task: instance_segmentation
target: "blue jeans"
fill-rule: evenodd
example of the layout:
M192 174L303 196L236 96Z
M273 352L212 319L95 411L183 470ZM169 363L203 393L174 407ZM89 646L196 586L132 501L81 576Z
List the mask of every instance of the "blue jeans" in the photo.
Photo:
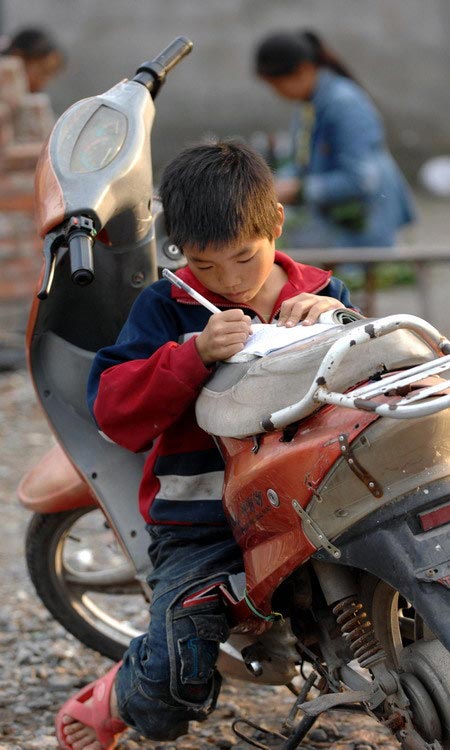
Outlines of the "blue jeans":
M116 690L121 718L144 736L154 740L172 740L188 731L189 720L203 721L211 713L215 706L220 689L221 679L215 668L221 642L225 642L230 633L223 605L220 600L205 600L182 607L186 597L214 582L225 581L229 575L244 570L241 553L228 528L157 526L149 528L151 539L149 554L155 568L147 580L153 591L148 632L132 640L116 679Z

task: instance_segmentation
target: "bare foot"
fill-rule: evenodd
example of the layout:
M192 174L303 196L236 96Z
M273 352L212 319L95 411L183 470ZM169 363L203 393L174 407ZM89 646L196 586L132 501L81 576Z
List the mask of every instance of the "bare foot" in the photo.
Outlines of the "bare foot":
M103 750L102 746L97 739L95 731L91 728L75 720L71 717L67 715L63 717L64 733L68 745L74 750ZM91 702L88 700L87 705Z
M64 715L62 720L64 727L64 733L68 745L74 750L104 750L102 744L98 741L96 733L94 729L79 722L68 715ZM117 700L114 686L112 687L110 701L110 712L111 718L115 718L119 719ZM91 698L86 702L86 706L91 705L93 699Z

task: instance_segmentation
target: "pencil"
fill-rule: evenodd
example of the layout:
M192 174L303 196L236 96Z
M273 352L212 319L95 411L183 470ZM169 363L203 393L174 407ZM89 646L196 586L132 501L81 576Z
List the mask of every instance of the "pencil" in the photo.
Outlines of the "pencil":
M162 271L162 275L166 278L173 284L186 292L194 299L207 309L213 313L221 312L222 311L188 284L182 280L168 269L164 268Z

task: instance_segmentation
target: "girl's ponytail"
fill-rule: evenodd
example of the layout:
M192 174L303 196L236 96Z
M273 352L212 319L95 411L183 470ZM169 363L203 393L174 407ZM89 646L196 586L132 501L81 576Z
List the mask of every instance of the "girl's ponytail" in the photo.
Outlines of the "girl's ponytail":
M307 29L296 31L283 31L272 33L258 45L255 55L255 73L261 77L274 77L288 75L294 71L299 65L305 62L311 62L319 67L327 67L342 76L356 80L347 67L329 48L325 46L316 32Z

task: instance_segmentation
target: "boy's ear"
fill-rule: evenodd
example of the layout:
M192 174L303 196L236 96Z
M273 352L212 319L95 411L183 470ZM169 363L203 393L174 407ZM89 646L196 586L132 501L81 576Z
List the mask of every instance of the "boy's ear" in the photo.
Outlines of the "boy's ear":
M274 229L274 239L278 239L281 235L285 217L284 209L281 203L278 203L277 205L278 221Z

